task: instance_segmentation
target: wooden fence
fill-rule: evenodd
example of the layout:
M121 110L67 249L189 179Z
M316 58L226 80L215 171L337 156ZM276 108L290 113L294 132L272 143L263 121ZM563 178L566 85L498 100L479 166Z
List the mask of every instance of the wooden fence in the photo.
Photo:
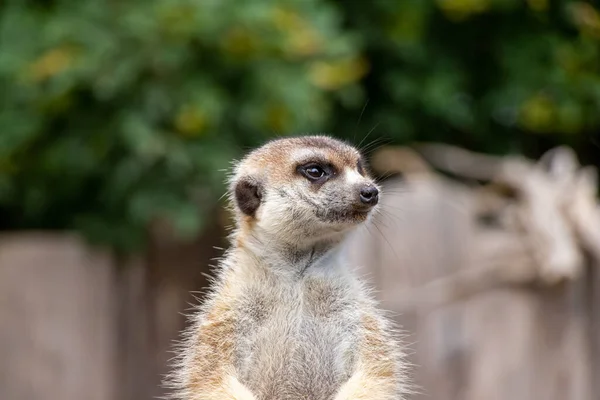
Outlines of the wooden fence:
M33 232L0 236L0 400L149 400L164 395L160 387L161 378L166 372L172 344L183 327L185 319L182 314L194 301L192 293L206 286L207 265L219 253L212 247L223 243L223 231L215 226L193 243L179 243L168 240L167 236L155 239L148 254L136 258L120 259L108 251L91 247L75 235Z

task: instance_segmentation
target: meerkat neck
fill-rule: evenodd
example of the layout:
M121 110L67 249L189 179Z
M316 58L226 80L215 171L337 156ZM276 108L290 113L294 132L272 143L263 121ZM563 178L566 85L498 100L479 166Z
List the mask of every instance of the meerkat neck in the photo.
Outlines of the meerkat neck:
M266 268L275 272L288 273L295 276L301 276L313 267L322 267L337 254L344 236L340 235L331 237L308 240L291 243L273 235L268 234L257 229L249 231L240 230L234 240L237 252L251 257L257 261L259 268Z

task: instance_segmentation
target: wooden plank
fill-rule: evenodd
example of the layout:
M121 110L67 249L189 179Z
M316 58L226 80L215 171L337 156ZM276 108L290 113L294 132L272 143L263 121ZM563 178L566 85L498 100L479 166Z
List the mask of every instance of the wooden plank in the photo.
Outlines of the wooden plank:
M152 399L160 380L154 375L153 363L157 349L153 348L151 339L153 326L152 321L152 309L149 300L151 294L148 285L148 276L145 259L137 256L120 260L117 277L115 284L115 290L119 305L117 316L118 320L118 328L114 333L117 339L118 345L119 360L115 368L119 373L119 387L118 400L133 400Z
M466 320L469 364L467 374L468 378L463 395L456 399L471 400L484 398L492 400L507 399L592 400L591 383L591 370L587 337L586 314L584 310L585 296L579 284L575 283L555 290L511 289L499 289L474 297L464 304L464 311Z
M146 258L147 288L146 297L149 319L149 353L152 359L148 362L142 361L138 368L151 368L148 372L149 379L147 383L152 398L162 397L167 394L160 384L163 378L170 370L169 361L173 355L172 351L175 341L179 339L181 330L186 326L186 319L184 315L190 312L190 308L202 298L202 293L208 283L206 274L210 274L209 264L215 264L214 258L222 255L223 251L214 246L226 246L224 233L218 222L214 221L199 237L187 242L176 240L174 235L168 228L157 229L153 232L151 244ZM137 397L126 400L146 400L150 397ZM135 331L129 333L135 335Z
M106 253L91 250L74 236L38 234L8 235L0 238L0 398L14 400L110 400L116 397L115 373L116 347L114 332L116 328L114 316L115 304L112 288L114 278L112 258Z

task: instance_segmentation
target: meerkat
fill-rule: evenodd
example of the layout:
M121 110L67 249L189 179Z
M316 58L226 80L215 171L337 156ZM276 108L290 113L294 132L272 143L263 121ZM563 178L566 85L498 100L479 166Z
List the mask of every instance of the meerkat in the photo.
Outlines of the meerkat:
M191 326L185 333L169 383L173 392L172 399L183 400L389 400L404 399L406 383L401 344L395 328L379 309L366 288L343 258L340 244L350 232L369 220L378 203L380 189L369 175L360 153L352 146L326 136L302 136L274 140L251 152L234 167L229 190L237 226L231 237L231 247L225 254L206 300L192 316Z

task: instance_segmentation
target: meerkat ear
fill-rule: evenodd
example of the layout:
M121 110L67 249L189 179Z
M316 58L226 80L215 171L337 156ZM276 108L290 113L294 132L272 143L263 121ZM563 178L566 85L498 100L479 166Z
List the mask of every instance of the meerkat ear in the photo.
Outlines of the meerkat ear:
M235 183L234 192L234 197L237 205L243 213L250 216L254 216L261 203L263 191L263 185L259 180L248 176L243 176Z

